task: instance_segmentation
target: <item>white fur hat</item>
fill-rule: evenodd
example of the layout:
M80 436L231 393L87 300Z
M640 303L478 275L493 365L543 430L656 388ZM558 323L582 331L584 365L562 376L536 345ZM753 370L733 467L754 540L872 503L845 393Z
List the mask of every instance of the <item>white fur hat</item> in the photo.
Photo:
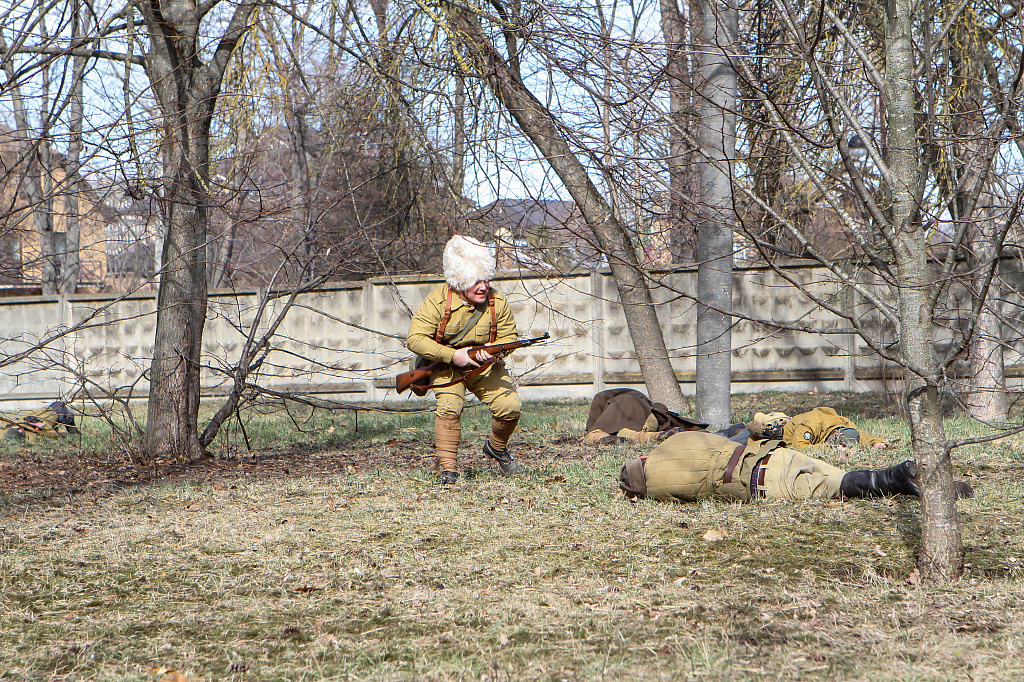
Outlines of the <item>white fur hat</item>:
M444 278L454 291L466 291L479 281L491 281L495 274L495 257L489 247L473 238L457 235L447 242L443 251Z

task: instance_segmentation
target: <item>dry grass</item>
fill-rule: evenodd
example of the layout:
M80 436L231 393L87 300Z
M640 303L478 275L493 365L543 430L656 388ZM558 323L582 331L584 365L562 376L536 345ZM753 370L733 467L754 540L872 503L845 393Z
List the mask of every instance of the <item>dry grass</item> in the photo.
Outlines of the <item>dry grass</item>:
M1024 674L1024 547L1020 441L973 447L958 453L957 469L977 486L978 497L960 503L968 566L963 581L943 588L912 584L921 505L912 499L845 502L676 505L626 502L616 493L615 478L628 448L593 449L550 445L550 439L583 427L585 404L551 403L533 407L520 437L528 474L506 480L480 458L452 491L440 490L423 468L362 469L351 473L260 476L141 486L104 497L17 501L0 506L0 680L161 680L171 668L194 680L506 680L687 679L876 680L1020 679ZM426 419L379 417L363 422L360 441L339 425L316 449L341 457L386 450L397 433L407 442L428 442ZM827 458L846 468L885 465L908 453L831 452ZM900 421L886 419L864 423L872 434L908 437ZM477 413L468 427L467 454L487 422ZM725 532L723 541L704 539L712 528ZM953 419L952 428L973 428Z

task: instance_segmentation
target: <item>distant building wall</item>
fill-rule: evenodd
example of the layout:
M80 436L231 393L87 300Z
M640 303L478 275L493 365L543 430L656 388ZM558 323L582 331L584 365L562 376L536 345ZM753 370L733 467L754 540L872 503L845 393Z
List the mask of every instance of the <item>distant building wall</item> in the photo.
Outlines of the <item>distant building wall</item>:
M23 194L16 194L17 183L8 180L0 184L0 201L5 208L3 218L0 222L0 234L15 245L22 283L40 285L42 274L42 250L32 208ZM107 275L107 261L105 228L106 222L100 214L98 205L90 199L90 193L84 192L79 197L79 249L80 285L84 287L103 285ZM50 204L49 209L55 241L55 261L63 263L67 245L67 216L64 196L60 193L49 197ZM52 172L52 184L59 187L65 182L64 169L58 166Z
M739 316L733 329L733 392L808 390L872 391L895 386L901 374L848 331L840 318L812 306L785 278L803 282L832 304L884 332L880 316L858 297L829 283L819 268L793 267L783 277L766 268L737 269L734 284L734 310ZM409 277L334 286L300 297L279 330L255 380L268 388L337 395L352 401L405 401L394 392L394 375L407 369L410 355L403 345L410 314L439 279ZM77 370L94 396L106 390L145 399L155 324L155 296L138 295L120 299L99 294L69 297L35 297L0 300L0 359L13 357L60 330L80 327L16 363L0 368L0 401L37 402L72 393L83 384L64 364ZM517 352L509 363L525 398L568 397L588 398L607 387L634 386L643 390L642 380L614 282L606 272L555 278L496 279L495 286L510 296L521 337L551 333L553 342ZM237 357L264 291L211 292L204 341L203 391L209 396L223 395L232 384L227 372ZM696 271L659 274L658 309L675 370L685 392L694 392L695 303L686 296L696 291ZM1014 336L1005 358L1009 378L1018 383L1024 371L1021 340ZM836 332L824 334L772 329L745 318L773 319ZM1020 322L1022 277L1018 272L1012 292L1005 299L1008 313ZM269 305L260 329L265 329L286 298L275 298ZM937 326L938 348L948 347L950 319Z

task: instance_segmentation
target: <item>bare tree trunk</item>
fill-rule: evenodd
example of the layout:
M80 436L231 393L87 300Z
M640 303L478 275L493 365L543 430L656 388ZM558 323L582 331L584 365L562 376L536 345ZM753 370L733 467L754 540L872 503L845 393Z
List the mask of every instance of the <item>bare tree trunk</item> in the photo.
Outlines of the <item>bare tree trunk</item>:
M72 71L72 88L69 125L70 135L65 172L65 251L59 285L60 294L73 295L77 290L81 272L80 246L81 232L80 198L83 187L80 171L83 145L83 102L84 76L87 60L85 56L79 55L74 57ZM76 42L79 37L87 34L89 10L78 0L72 2L72 42Z
M465 189L465 170L466 148L465 112L466 98L464 77L460 75L455 75L455 93L454 112L455 120L453 133L452 174L452 184L458 195L455 199L462 205Z
M14 60L4 58L4 69L8 82L12 84L10 88L15 122L15 137L20 141L18 165L22 167L19 172L18 189L25 193L39 240L39 253L44 269L48 263L52 266L51 260L53 251L52 226L45 212L45 204L40 174L39 151L40 146L47 143L38 139L32 140L25 104L14 68ZM6 53L9 47L0 32L0 52ZM44 285L43 293L56 293L56 290L47 292ZM40 279L45 282L45 273Z
M933 284L928 272L926 231L920 221L918 212L921 172L916 114L915 66L912 36L912 3L908 0L891 0L887 10L886 33L885 108L889 147L888 160L892 178L893 218L892 241L897 270L897 291L899 346L906 367L905 384L913 446L922 496L922 541L919 560L923 578L932 581L949 581L962 574L963 554L953 484L951 463L944 431L939 392L940 373L933 343L933 304L929 296Z
M504 60L484 33L475 17L452 7L452 16L456 24L468 39L464 45L477 63L487 85L551 166L573 198L598 241L602 251L608 258L642 374L650 397L677 411L685 408L685 401L671 365L661 328L649 289L632 244L624 229L557 127L554 117L526 87L519 76Z
M987 43L992 40L975 12L963 10L951 28L948 43L950 78L950 127L953 141L943 149L946 161L938 178L938 187L953 200L949 204L953 220L965 226L971 276L969 285L978 310L972 335L969 340L970 376L966 402L970 416L989 423L1006 421L1008 408L1000 318L998 310L998 274L994 277L1003 239L992 198L993 184L984 152L992 143L986 139L986 123L983 104L986 67L991 61Z
M33 200L34 214L40 248L41 289L44 295L53 295L58 293L59 262L61 255L57 251L54 227L54 184L53 151L50 140L51 130L51 116L50 69L48 64L41 69L41 86L39 116L40 125L39 140L36 150L38 161L36 168L39 174L39 183L40 193L37 204ZM45 16L45 8L39 7L40 15L39 27L43 35L47 35Z
M215 246L216 256L212 258L210 284L210 288L222 288L230 284L231 263L236 240L238 221L232 220L229 216L230 225L227 230L216 242ZM236 185L235 192L239 191Z
M730 59L738 29L738 10L727 2L709 2L704 9L702 68L704 92L701 108L700 142L708 157L702 164L700 192L701 216L698 228L698 245L696 395L696 415L699 420L708 422L712 429L723 428L730 423L731 372L731 325L733 253L731 168L735 153L735 110L737 99L737 76Z
M198 435L198 414L200 395L200 359L207 304L207 216L209 196L209 130L227 61L247 24L254 4L247 0L237 6L218 47L208 63L200 62L200 20L195 5L186 0L157 0L140 6L151 36L145 67L163 116L163 178L160 205L165 232L153 359L149 375L150 389L144 449L148 459L166 458L178 461L193 461L203 454Z
M688 49L690 45L687 34L687 24L676 0L660 0L662 33L666 44L666 61L665 72L669 97L669 114L671 125L668 131L669 209L671 224L671 249L675 260L681 260L687 250L687 243L692 245L690 231L685 217L687 201L691 195L692 171L692 153L685 141L684 131L690 130L695 122L690 99L693 90ZM690 25L696 20L691 10Z
M1001 317L997 307L1000 296L998 285L999 277L997 273L987 291L987 299L978 316L970 348L970 388L967 400L969 416L988 423L1006 421L1008 413L1008 402L1005 374ZM973 287L976 297L986 291L989 267L994 259L998 259L1000 250L997 223L990 210L984 210L972 224L970 250L972 255Z

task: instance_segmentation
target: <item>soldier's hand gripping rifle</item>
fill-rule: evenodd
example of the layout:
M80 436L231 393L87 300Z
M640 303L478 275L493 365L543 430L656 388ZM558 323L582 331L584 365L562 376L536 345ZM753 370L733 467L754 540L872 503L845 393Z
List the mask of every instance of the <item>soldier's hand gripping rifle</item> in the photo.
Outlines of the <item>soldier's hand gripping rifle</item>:
M443 388L454 385L476 375L495 362L501 359L504 355L517 349L527 347L547 340L551 337L546 331L542 336L500 344L493 344L471 347L468 352L470 358L481 363L464 376L448 383L433 385L429 383L431 375L436 371L450 365L442 361L438 361L422 367L399 374L396 378L396 387L399 394L410 388L416 396L424 396L428 390L435 388ZM477 357L481 352L490 355L490 359L480 362Z

